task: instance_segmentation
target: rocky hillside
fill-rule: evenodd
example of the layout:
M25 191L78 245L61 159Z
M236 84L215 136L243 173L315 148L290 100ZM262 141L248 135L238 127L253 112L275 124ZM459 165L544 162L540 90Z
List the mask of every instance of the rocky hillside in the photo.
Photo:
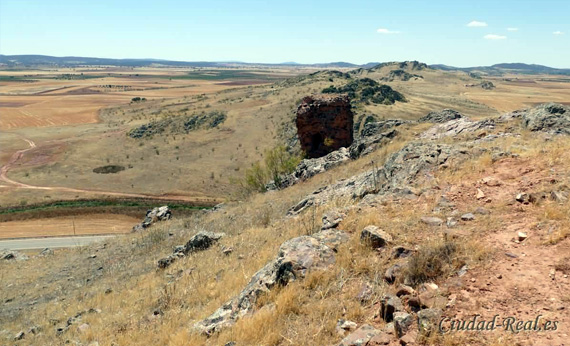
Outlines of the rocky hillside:
M144 344L197 345L477 345L507 344L563 345L568 339L570 318L568 314L570 231L569 185L570 167L570 108L559 104L547 104L490 118L474 119L449 109L428 114L420 122L398 119L370 121L348 147L328 148L325 156L304 160L281 188L181 218L166 208L151 210L133 234L84 248L50 251L24 256L15 252L1 256L0 309L0 340L5 344L139 345ZM497 327L484 333L451 330L455 324L476 318L488 322L497 319ZM356 80L355 96L360 97L370 83ZM316 106L313 99L305 104L311 115Z

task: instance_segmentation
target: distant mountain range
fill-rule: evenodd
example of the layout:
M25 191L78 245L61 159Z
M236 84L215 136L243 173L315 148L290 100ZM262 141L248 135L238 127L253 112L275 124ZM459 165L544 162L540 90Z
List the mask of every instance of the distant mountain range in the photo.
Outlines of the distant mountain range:
M235 61L221 62L195 61L178 61L155 59L117 59L103 58L81 57L58 57L42 55L0 55L0 65L5 65L11 67L26 66L52 66L67 67L84 66L88 65L93 66L118 66L133 67L156 66L172 66L195 67L221 67L244 66L293 66L323 68L345 68L372 67L379 63L373 62L362 65L358 65L345 62L339 62L312 64L301 64L293 62L277 63L273 64L261 63L248 63Z
M570 75L570 69L561 69L535 64L513 63L503 63L490 66L468 67L462 68L439 64L429 66L432 68L447 71L459 71L477 73L481 73L489 75L501 75L506 73L529 74L543 74L566 75Z
M264 63L250 63L235 61L218 62L200 61L178 61L155 59L119 59L84 57L58 57L43 55L0 55L0 66L15 67L46 66L71 67L84 66L117 66L134 67L157 66L208 67L264 66L289 66L323 68L371 68L381 64L378 62L372 62L360 65L344 62L319 63L315 64L302 64L294 62L274 63L276 64ZM541 65L518 63L502 63L489 66L470 67L462 68L439 64L430 65L431 68L447 71L459 71L486 74L487 75L501 75L506 73L529 74L547 74L570 75L570 69L559 69Z

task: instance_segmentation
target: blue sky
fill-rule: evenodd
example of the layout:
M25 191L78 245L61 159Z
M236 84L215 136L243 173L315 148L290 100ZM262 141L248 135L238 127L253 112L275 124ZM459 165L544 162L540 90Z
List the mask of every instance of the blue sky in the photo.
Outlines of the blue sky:
M59 56L82 56L120 58L154 58L193 61L299 62L308 63L343 61L357 63L410 60L459 66L488 65L501 62L523 62L570 68L570 0L525 1L521 0L388 1L335 0L323 1L248 1L232 0L180 1L167 0L155 1L62 0L52 1L0 0L0 54L41 54Z

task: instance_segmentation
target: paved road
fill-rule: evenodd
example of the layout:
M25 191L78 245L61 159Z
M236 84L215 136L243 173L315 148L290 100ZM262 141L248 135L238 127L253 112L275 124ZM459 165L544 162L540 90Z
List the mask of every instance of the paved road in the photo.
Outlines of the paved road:
M0 250L24 250L50 248L59 248L83 246L95 242L104 240L116 236L110 235L106 235L104 236L89 236L67 237L34 238L5 240L0 240Z

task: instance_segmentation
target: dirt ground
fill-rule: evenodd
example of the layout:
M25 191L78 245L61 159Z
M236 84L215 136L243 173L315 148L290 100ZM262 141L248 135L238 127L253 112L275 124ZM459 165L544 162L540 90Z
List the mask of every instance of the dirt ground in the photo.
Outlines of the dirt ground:
M109 234L120 234L130 232L133 226L141 220L123 215L101 215L93 214L91 215L82 215L75 217L66 217L41 219L18 221L0 222L0 239L13 238L43 237L60 236L86 235Z

